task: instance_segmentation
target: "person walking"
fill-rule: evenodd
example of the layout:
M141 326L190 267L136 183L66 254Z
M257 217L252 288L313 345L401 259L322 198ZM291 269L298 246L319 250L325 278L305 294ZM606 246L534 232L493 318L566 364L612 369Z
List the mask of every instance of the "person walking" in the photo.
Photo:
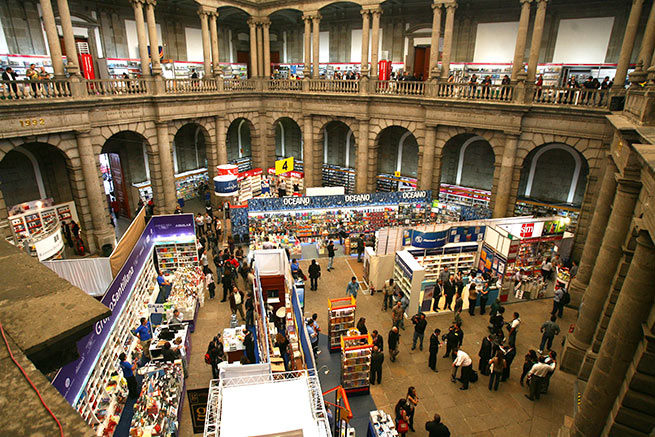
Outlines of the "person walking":
M412 322L414 325L414 332L413 337L412 350L415 350L417 341L420 339L420 350L423 351L423 343L425 330L427 326L427 322L426 317L424 313L420 313L412 317Z
M402 302L398 301L392 310L392 322L394 327L399 327L401 322L404 317L404 311L402 308Z
M473 369L472 368L472 361L469 355L465 352L456 347L454 351L455 353L455 359L453 363L453 371L451 379L453 383L457 382L456 374L459 367L461 369L460 376L460 381L463 383L459 390L467 390Z
M373 346L371 355L370 376L370 384L373 385L381 383L382 375L382 367L384 359L384 355L377 346Z
M544 350L545 345L550 352L554 337L560 333L560 328L556 322L557 318L553 313L548 321L544 322L541 327L540 330L542 334L542 338L538 352L541 354Z
M490 377L489 381L488 388L491 392L493 385L493 390L497 391L506 362L505 361L502 351L498 350L495 357L489 360L488 362L490 366Z
M364 252L365 248L364 234L362 234L357 238L356 242L357 244L356 248L357 252L357 262L360 263L362 262L362 256Z
M530 371L527 374L530 388L529 393L524 396L531 401L539 400L543 383L548 373L554 371L555 367L555 363L547 364L545 362L545 357L540 357L538 363L534 364Z
M389 348L390 358L391 362L396 362L396 358L399 353L400 335L399 331L397 326L393 326L388 335L388 339L387 343Z
M511 347L515 348L516 338L519 328L521 321L520 317L518 312L514 312L514 318L510 323L507 328L509 331L508 342Z
M440 329L436 328L433 332L430 337L428 366L435 372L439 372L436 367L437 365L438 352L440 344L439 337L441 333Z
M335 251L334 244L332 240L329 240L327 247L327 251L329 260L327 268L327 271L329 272L334 269L333 268L334 259L335 255Z
M216 285L214 281L213 275L210 269L208 267L205 269L205 279L207 288L209 293L209 297L210 299L214 299L215 295L215 291Z
M556 283L554 293L553 302L553 306L551 314L560 318L562 318L563 314L564 304L564 295L565 291L562 287L558 287Z
M393 295L396 289L396 286L393 278L388 279L390 280L385 281L383 288L383 310L385 311L393 306Z
M354 276L353 276L347 286L346 293L346 295L351 296L352 296L356 299L360 287L356 277Z
M493 342L493 338L491 333L482 340L482 342L479 354L480 359L479 364L479 370L481 374L485 376L489 374L489 368L490 360L492 359L494 346Z
M449 331L446 335L446 343L447 349L445 355L442 357L445 358L450 354L454 359L457 349L462 345L464 336L463 332L458 324L453 324L449 329Z
M318 280L320 276L321 268L319 264L313 259L308 269L310 280L310 290L316 291L318 284Z
M434 414L432 421L426 422L425 427L426 431L429 433L428 437L450 437L450 432L448 428L441 422L441 418L439 414Z
M531 370L532 366L538 362L538 357L537 353L534 349L530 349L528 353L524 356L524 362L522 372L520 379L520 385L523 386L525 378L530 370Z

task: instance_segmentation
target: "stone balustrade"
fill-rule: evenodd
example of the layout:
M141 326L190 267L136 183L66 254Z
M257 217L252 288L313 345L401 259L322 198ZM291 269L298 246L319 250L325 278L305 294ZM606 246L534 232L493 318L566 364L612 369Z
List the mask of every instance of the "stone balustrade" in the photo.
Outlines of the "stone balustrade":
M0 81L0 104L10 104L18 100L22 102L40 99L69 99L167 94L216 94L236 92L265 92L347 94L387 96L418 97L429 99L462 100L481 102L487 101L572 107L607 109L610 99L610 90L600 90L579 88L541 87L526 86L522 83L515 85L491 85L438 82L405 81L353 80L327 80L317 79L295 80L273 79L227 79L210 77L193 79L134 78L128 79L71 80L19 81ZM641 113L644 106L638 98L644 94L643 90L636 90L635 95L627 94L627 105Z

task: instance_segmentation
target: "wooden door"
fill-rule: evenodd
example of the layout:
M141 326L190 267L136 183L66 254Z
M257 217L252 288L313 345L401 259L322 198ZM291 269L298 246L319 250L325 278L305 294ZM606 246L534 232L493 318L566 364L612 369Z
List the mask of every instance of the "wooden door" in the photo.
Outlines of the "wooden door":
M430 57L430 47L415 47L414 68L414 73L416 77L420 77L422 74L423 80L427 79L429 71Z
M250 57L250 53L247 51L237 51L237 63L242 64L247 64L248 68L248 77L252 76L251 70Z

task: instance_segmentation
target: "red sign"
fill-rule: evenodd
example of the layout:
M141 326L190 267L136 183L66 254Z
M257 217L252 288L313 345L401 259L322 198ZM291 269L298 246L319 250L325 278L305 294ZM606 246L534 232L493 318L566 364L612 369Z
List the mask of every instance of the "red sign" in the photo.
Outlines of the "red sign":
M534 227L535 227L534 223L526 223L521 225L520 236L522 238L527 238L532 237L534 231Z

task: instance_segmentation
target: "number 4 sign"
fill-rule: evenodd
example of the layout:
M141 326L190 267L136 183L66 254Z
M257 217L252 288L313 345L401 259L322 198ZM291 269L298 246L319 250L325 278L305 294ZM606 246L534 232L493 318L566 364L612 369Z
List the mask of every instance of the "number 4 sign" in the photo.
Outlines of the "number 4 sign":
M294 170L294 159L295 158L292 157L280 160L279 160L275 162L275 174L278 175L286 173Z

